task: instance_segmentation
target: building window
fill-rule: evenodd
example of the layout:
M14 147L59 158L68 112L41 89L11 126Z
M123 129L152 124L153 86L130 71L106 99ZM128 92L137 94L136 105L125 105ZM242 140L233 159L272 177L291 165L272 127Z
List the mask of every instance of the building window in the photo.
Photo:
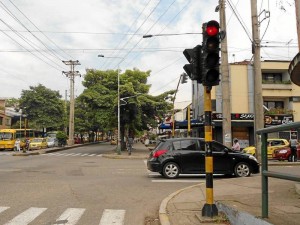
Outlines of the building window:
M262 73L262 82L267 84L271 84L282 83L282 73Z
M3 117L0 117L0 125L3 125Z
M264 101L264 105L269 109L284 109L284 102L282 101Z

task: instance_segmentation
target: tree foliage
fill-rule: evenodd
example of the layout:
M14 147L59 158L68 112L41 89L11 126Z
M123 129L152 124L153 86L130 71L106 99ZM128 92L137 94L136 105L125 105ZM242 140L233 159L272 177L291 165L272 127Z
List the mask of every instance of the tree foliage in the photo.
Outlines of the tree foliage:
M45 87L40 84L36 86L30 86L28 90L22 90L20 101L20 107L25 115L27 115L27 120L28 118L30 128L34 128L39 129L45 127L51 127L55 129L63 128L64 122L64 104L58 91L54 91Z
M119 74L120 84L119 88L120 92L120 107L121 141L126 133L135 134L140 131L149 130L149 128L157 126L157 119L162 117L164 113L172 107L166 100L167 96L174 94L175 90L166 92L158 96L153 96L148 93L151 86L147 84L147 80L150 75L150 71L143 72L137 69L132 70L127 70L123 73L117 70L109 70L105 71L95 70L88 70L84 78L83 85L85 89L81 95L76 99L75 122L75 127L77 131L88 130L102 130L107 131L109 130L116 131L118 124L117 111L118 113L118 76Z

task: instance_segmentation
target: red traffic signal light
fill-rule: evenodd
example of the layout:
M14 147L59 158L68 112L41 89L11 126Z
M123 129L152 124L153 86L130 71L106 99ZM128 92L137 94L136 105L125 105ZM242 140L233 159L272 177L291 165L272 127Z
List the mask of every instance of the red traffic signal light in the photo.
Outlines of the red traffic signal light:
M211 20L213 21L209 21L206 26L206 29L205 30L208 36L216 36L219 32L219 23L217 21Z
M219 80L220 82L219 75L220 77L219 68L219 58L220 60L219 54L220 50L219 46L220 44L219 29L219 24L216 20L212 20L208 22L203 24L203 42L202 47L203 51L202 55L203 59L203 67L202 72L203 70L202 82L204 86L214 86L219 85Z

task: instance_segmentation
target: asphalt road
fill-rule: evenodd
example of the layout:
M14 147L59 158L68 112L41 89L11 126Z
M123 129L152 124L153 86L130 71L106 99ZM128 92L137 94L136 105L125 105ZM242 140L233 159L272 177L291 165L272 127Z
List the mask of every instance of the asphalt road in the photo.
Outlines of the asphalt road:
M101 156L105 153L111 151L116 147L108 144L96 144L42 155L24 156L12 156L10 152L0 152L0 225L49 225L59 224L108 225L112 224L117 225L143 225L148 218L158 218L158 211L161 201L170 194L182 188L198 183L205 183L205 176L190 176L184 175L175 180L169 180L162 178L159 174L148 171L145 164L145 160L139 159L109 159ZM268 168L276 171L287 172L299 175L299 167L286 166ZM216 177L213 179L223 179L223 177Z
M156 174L151 174L146 168L145 161L141 159L108 159L100 156L107 151L111 151L115 147L108 144L100 144L70 149L52 154L36 155L23 157L0 154L0 178L1 182L0 189L0 224L11 225L35 225L68 224L97 225L122 224L124 218L124 225L143 225L146 217L157 218L159 205L166 196L179 189L191 185L186 182L177 182L169 183ZM160 182L153 182L155 180Z

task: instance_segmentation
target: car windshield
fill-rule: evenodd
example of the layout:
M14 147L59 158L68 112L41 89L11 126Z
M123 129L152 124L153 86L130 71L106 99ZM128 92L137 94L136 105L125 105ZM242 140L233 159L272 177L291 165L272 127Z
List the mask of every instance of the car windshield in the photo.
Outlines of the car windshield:
M38 142L38 143L42 142L42 139L33 139L32 142Z
M48 138L47 140L48 142L52 142L56 139L54 138Z

